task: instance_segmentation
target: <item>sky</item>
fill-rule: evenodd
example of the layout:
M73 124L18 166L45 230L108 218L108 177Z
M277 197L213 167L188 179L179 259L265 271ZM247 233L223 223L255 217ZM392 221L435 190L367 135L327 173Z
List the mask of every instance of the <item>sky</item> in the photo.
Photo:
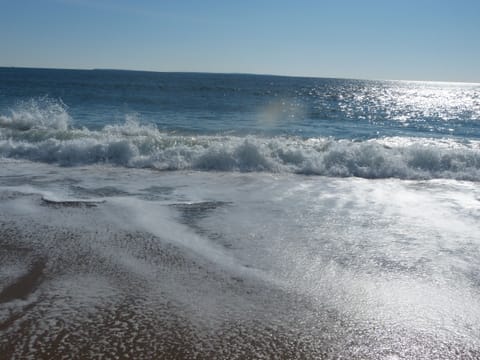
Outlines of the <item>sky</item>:
M0 66L92 69L99 68L163 71L181 71L270 74L301 76L351 78L480 82L480 0L243 0L239 1L217 0L0 0Z

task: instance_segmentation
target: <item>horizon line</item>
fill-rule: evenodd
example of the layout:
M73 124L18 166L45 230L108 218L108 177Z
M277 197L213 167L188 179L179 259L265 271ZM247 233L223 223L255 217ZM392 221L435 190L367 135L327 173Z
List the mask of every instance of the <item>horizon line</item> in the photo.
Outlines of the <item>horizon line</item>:
M0 65L0 69L25 69L48 70L59 70L82 71L114 71L137 72L162 73L206 74L219 75L237 75L260 76L282 77L291 78L320 79L343 80L375 81L408 82L425 82L440 83L480 85L480 82L464 81L429 80L418 80L400 79L362 78L330 76L293 75L262 73L236 72L222 72L200 71L191 71L171 70L167 71L155 70L108 68L87 68L53 67L21 66L8 66Z

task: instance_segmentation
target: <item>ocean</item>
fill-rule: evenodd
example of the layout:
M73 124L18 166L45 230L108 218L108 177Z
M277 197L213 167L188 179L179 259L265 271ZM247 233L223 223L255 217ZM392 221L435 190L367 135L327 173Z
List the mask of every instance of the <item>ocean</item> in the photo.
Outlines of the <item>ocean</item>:
M108 358L165 359L480 359L480 84L307 78L236 74L164 73L108 70L75 70L0 68L0 355L12 359Z

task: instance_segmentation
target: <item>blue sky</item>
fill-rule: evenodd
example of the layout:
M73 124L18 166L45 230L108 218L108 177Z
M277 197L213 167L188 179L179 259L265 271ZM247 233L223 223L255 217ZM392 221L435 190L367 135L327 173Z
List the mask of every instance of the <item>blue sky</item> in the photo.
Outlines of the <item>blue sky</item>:
M218 0L25 0L0 0L0 66L56 67L63 68L109 68L162 71L235 72L329 77L480 82L480 0L299 0L295 1L263 0L222 1Z

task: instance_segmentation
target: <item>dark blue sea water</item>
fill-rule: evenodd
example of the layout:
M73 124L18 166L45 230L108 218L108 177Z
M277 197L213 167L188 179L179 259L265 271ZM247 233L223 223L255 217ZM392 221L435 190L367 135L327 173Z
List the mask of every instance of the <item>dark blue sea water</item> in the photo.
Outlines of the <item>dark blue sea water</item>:
M0 68L0 357L17 358L258 359L480 359L480 84L304 78L229 74L164 73L101 70L61 70Z
M463 137L478 139L480 115L480 84L475 84L304 78L255 75L184 73L163 73L104 70L82 71L78 70L20 69L2 68L0 72L0 103L2 114L8 116L9 109L20 106L21 102L37 101L39 106L46 105L42 100L58 101L63 103L72 119L74 126L98 129L108 124L123 122L127 115L136 115L142 123L154 123L161 131L177 131L188 134L254 134L299 136L305 138L330 136L347 139L368 139L388 136Z

